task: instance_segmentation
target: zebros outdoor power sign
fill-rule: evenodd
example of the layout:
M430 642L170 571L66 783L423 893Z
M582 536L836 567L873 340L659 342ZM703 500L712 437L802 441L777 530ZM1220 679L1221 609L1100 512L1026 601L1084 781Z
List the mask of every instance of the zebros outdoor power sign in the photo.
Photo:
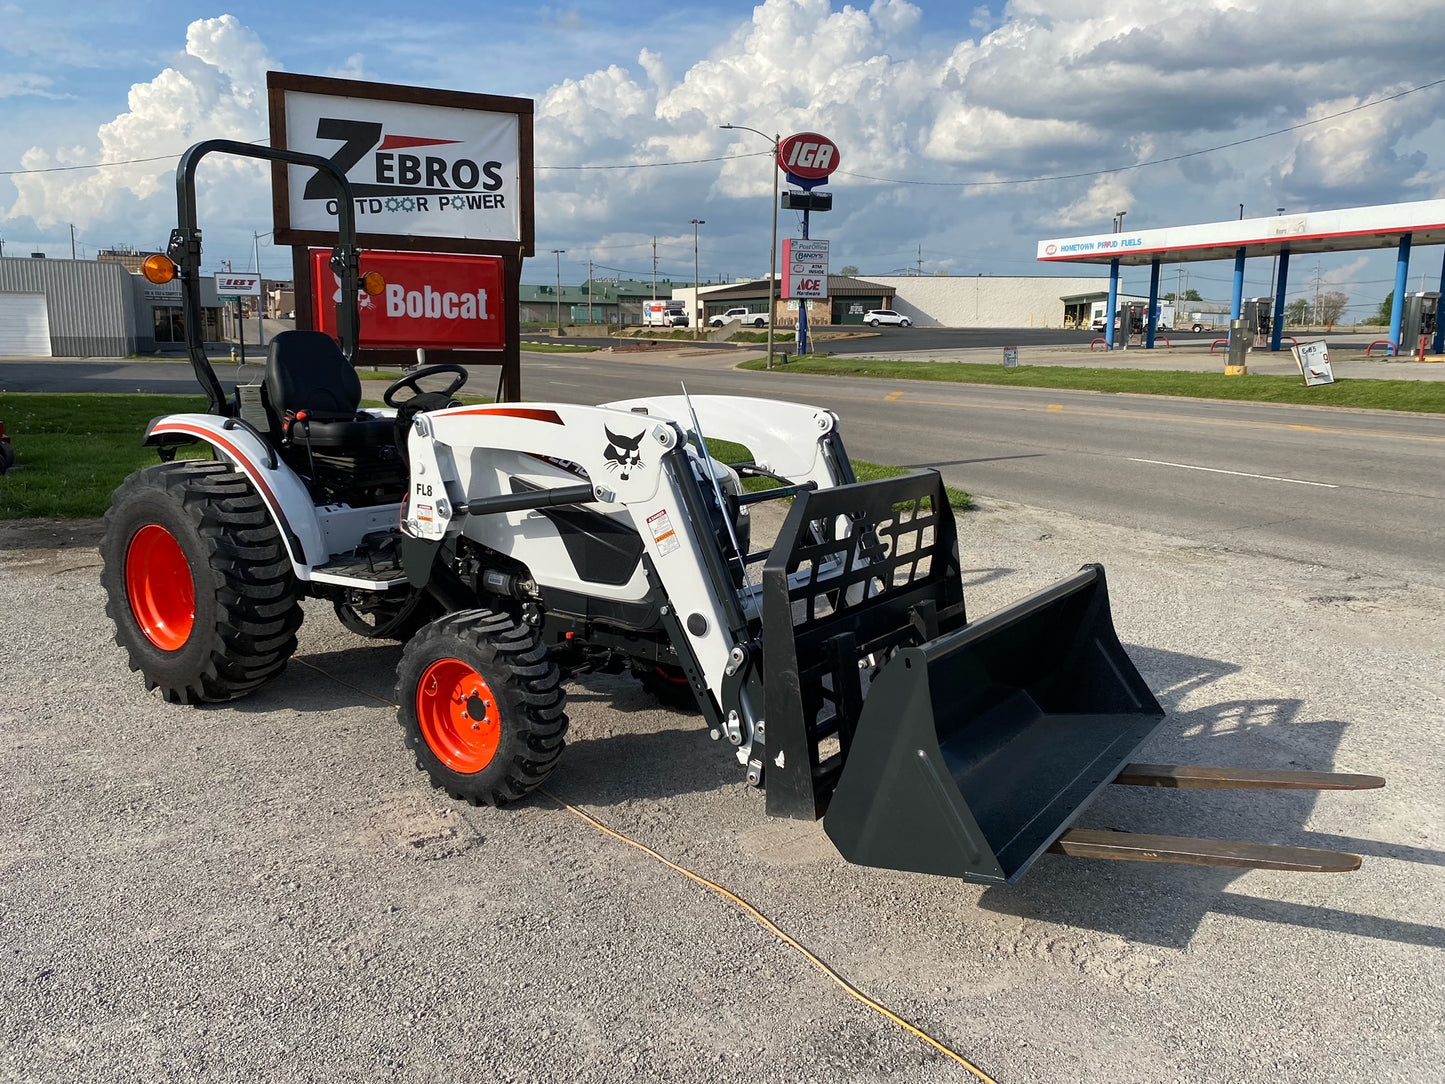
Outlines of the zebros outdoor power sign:
M381 272L387 287L379 296L359 295L360 343L363 348L391 347L501 350L504 340L502 259L494 257L367 251L361 253L361 270ZM318 329L335 335L335 308L340 292L340 280L330 268L330 250L310 251L312 302Z
M531 100L292 75L269 72L272 145L325 157L345 173L353 191L358 234L363 244L383 248L531 255L533 241ZM273 167L273 192L277 243L327 243L337 232L338 195L330 177L308 167Z

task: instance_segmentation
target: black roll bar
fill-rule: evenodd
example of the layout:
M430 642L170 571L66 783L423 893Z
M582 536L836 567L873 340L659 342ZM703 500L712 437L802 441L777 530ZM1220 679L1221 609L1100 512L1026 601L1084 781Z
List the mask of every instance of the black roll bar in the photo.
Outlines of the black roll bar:
M210 413L229 417L232 411L206 354L202 329L200 288L201 232L198 225L195 192L195 174L201 158L216 152L310 167L328 175L337 188L338 243L333 249L330 265L341 281L340 299L337 304L338 338L343 355L350 361L357 346L359 329L357 294L359 283L359 249L356 242L354 195L346 175L332 160L317 155L217 138L194 144L182 154L177 169L178 227L171 232L167 253L180 270L189 361L210 402Z

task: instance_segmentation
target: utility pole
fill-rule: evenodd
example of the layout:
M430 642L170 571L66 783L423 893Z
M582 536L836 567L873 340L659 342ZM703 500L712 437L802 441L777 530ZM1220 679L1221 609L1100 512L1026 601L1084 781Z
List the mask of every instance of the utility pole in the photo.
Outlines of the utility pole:
M657 300L657 240L655 234L652 239L652 300Z
M75 228L73 224L69 224L71 245L71 256L72 260L76 260Z
M1314 296L1313 323L1317 325L1320 321L1320 263L1317 261L1314 271Z
M694 296L694 339L700 338L702 321L701 316L702 309L699 290L698 228L701 224L706 224L705 220L695 218L690 221L694 226L694 282L693 286Z
M589 256L588 263L588 318L587 322L591 324L595 322L596 315L593 305L593 261Z
M552 251L556 259L556 334L560 336L563 332L561 312L560 254L565 253L565 249L554 249Z
M921 253L921 243L919 243L918 248L917 271L917 277L922 277L922 265L923 261Z

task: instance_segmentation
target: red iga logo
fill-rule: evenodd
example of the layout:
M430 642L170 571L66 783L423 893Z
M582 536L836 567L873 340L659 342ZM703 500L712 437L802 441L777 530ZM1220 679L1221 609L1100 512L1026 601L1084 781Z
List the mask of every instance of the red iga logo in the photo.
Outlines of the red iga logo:
M1056 244L1051 243L1045 246L1045 255L1050 256L1057 254L1058 248Z
M840 162L840 154L836 145L831 139L817 133L805 132L792 135L781 141L778 148L778 165L789 175L805 181L822 181L837 169Z

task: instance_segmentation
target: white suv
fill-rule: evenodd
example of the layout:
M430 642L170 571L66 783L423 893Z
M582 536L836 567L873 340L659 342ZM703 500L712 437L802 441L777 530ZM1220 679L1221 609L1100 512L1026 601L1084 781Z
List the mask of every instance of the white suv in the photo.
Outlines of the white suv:
M908 318L893 310L870 310L864 314L864 322L871 326L876 327L882 324L887 324L905 327L911 326L911 322Z

